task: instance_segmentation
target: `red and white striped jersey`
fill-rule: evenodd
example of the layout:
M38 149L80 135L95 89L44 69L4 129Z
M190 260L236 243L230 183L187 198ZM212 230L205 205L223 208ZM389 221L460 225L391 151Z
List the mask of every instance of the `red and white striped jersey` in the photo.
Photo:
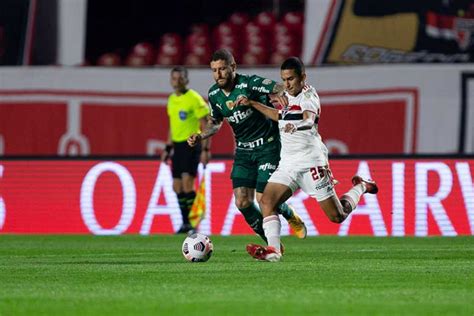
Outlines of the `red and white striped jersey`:
M280 165L293 165L298 164L299 167L306 167L323 166L328 164L327 149L323 142L318 132L317 126L321 110L319 97L315 89L310 86L306 86L295 98L286 92L285 93L288 99L288 106L279 110L279 127L282 147ZM303 111L309 111L316 114L316 120L312 128L307 130L298 130L292 134L284 132L284 127L289 123L297 123L303 121Z

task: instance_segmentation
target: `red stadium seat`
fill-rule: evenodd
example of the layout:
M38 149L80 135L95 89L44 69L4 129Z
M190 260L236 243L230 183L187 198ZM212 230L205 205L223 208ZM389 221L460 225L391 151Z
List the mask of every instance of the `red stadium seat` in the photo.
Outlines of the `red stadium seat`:
M262 27L258 24L252 21L250 21L244 25L244 30L245 36L257 34L259 35L263 35L263 31Z
M240 12L236 12L232 14L231 15L228 20L234 25L238 27L242 27L244 25L249 21L249 17L248 14Z
M214 38L225 35L230 36L236 35L235 34L235 26L232 24L228 22L221 22L214 30Z
M285 25L287 25L290 30L294 32L302 32L303 27L304 23L304 17L302 12L288 12L283 16L282 21Z
M209 25L204 23L198 23L200 24L195 24L191 25L190 30L192 34L204 34L202 35L208 36L209 34Z
M166 33L164 34L163 34L160 40L160 45L165 43L170 44L181 46L182 44L182 39L180 35L176 33Z
M181 64L181 59L177 56L173 56L160 53L157 56L155 63L157 65L159 65L168 66Z
M150 58L147 56L143 56L136 54L132 53L126 58L125 63L125 65L129 67L141 67L148 66L152 63L149 63L148 59Z
M282 54L278 52L273 52L270 57L270 64L276 65L280 65L286 58L290 57L290 56Z
M276 23L276 18L274 14L270 12L261 12L256 16L255 21L262 29L264 32L268 33L272 31L275 23Z
M190 66L194 66L207 65L209 62L209 58L205 58L204 56L200 56L195 54L190 53L192 54L187 54L184 59L184 64Z
M159 45L155 59L155 64L158 65L166 65L166 66L179 64L182 62L183 52L183 41L180 35L176 33L164 33L160 39Z
M152 65L155 58L155 54L156 54L154 46L151 43L147 42L140 42L142 43L137 43L132 49L130 53L130 57L132 55L136 56L141 57L141 60L147 65ZM136 59L138 58L133 58Z
M105 53L99 57L96 63L99 66L109 67L113 67L120 66L121 64L121 57L116 53Z
M242 59L242 63L243 65L252 66L260 65L264 64L268 64L263 54L255 54L248 52L247 52L243 54Z

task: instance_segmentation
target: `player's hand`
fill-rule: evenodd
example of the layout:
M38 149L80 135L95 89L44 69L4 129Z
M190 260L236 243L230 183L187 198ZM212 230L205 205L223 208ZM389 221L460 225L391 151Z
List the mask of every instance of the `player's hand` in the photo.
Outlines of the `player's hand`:
M192 134L187 140L188 145L192 147L194 147L196 144L202 140L202 136L200 134L194 133L196 134Z
M168 164L168 162L170 158L170 154L165 152L163 152L161 156L161 162L167 164Z
M209 150L203 149L201 153L200 160L201 163L205 166L207 165L211 158L211 154Z
M296 124L291 123L287 123L283 129L284 132L287 133L294 134L292 133L296 132L297 128L295 125Z
M275 105L279 105L282 107L284 107L288 105L288 98L283 94L271 94L269 95L271 103L275 106Z
M234 103L234 106L242 105L245 106L250 106L250 102L248 98L245 96L241 95L241 97L240 95Z
M161 155L161 160L163 163L168 164L168 161L171 157L172 145L168 144L167 144Z

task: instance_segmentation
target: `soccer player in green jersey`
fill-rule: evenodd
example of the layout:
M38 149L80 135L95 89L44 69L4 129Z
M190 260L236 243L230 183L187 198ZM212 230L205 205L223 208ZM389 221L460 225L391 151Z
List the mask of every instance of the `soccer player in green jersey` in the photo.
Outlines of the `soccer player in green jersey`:
M236 145L235 156L231 176L236 205L248 223L256 233L266 240L262 225L263 218L260 211L254 201L256 192L258 202L270 176L277 168L280 158L280 142L278 126L258 111L250 107L235 104L243 95L250 100L254 100L267 105L271 101L283 104L287 101L283 95L284 89L283 85L272 80L253 75L252 76L236 73L236 64L234 58L230 52L224 49L220 49L213 53L210 65L215 83L209 90L208 97L211 108L211 118L208 122L206 129L201 133L195 133L188 138L189 145L194 146L218 132L225 118L233 129ZM306 238L306 227L301 219L291 207L284 203L279 206L278 211L286 219L297 237Z

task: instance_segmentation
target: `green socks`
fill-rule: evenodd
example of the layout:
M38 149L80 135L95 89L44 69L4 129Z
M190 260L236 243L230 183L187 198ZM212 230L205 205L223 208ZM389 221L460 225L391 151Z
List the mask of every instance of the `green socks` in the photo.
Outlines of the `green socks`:
M279 205L278 210L277 210L279 214L280 214L287 220L288 220L293 217L293 210L289 207L287 203L281 203L283 204Z
M263 222L263 218L261 213L257 206L253 203L248 207L246 208L239 208L239 212L240 211L251 228L266 242L267 240L265 236L264 231L262 226Z

